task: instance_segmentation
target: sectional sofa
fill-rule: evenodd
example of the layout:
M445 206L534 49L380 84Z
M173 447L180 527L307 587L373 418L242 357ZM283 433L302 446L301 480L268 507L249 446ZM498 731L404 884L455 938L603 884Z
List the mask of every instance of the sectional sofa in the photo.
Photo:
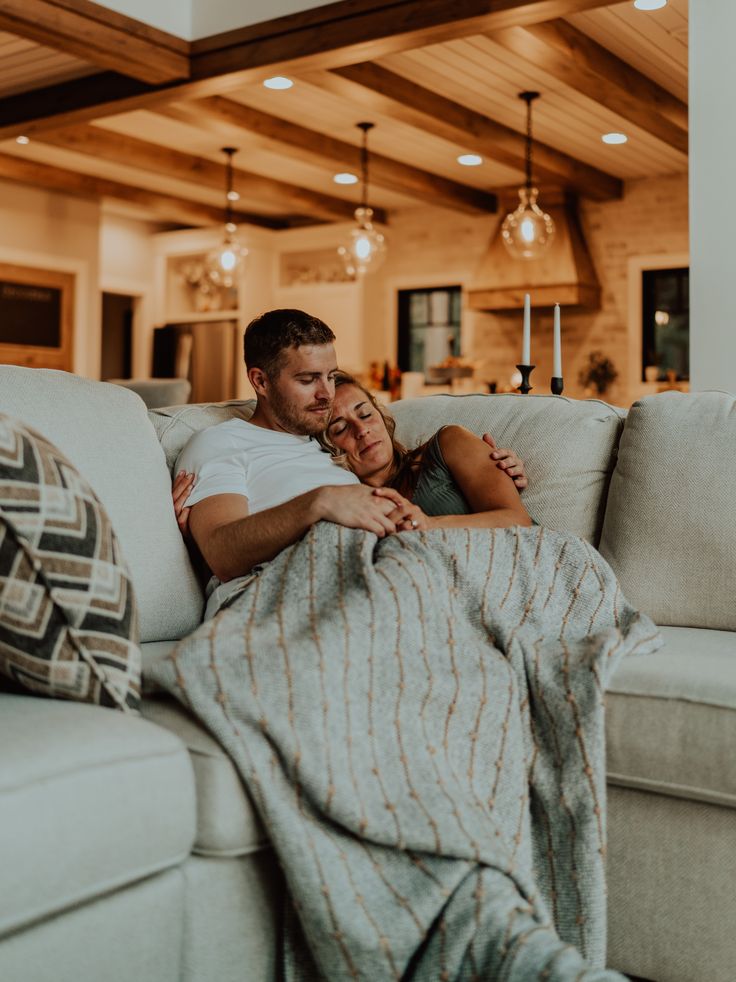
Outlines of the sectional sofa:
M643 399L627 412L597 401L578 402L561 397L497 395L438 396L395 403L399 438L411 445L446 422L458 422L514 447L526 460L530 483L524 501L537 522L579 534L598 546L619 575L625 594L660 624L667 644L655 655L628 659L616 673L607 701L609 853L609 963L618 970L658 982L729 982L736 962L736 763L736 608L732 596L736 561L736 401L725 393L667 393ZM141 719L93 706L0 692L0 978L5 982L120 982L134 978L156 982L270 982L277 977L282 880L262 828L230 761L194 719L163 694L147 690ZM0 412L19 418L57 444L92 485L111 518L131 570L140 611L144 670L201 621L203 592L177 528L170 501L170 476L177 454L193 432L234 415L250 415L248 402L147 410L140 398L126 389L57 372L0 366Z

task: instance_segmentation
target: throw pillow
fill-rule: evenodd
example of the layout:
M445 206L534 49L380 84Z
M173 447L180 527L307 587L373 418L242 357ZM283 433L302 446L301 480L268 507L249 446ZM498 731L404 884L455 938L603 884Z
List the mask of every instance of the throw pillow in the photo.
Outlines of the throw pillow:
M137 712L140 700L141 654L138 644L138 618L132 583L108 515L87 482L63 454L37 432L12 418L0 413L0 679L7 688Z

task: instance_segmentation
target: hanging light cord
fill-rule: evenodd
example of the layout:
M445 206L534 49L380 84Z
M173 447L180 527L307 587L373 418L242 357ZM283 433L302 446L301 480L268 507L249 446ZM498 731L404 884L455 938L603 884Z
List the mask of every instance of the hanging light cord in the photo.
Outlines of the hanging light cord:
M525 101L527 109L526 126L526 144L525 155L526 187L528 193L533 186L532 171L532 112L531 105L532 101L539 97L539 92L526 91L519 94L519 97Z
M357 127L362 130L363 135L362 139L361 156L362 183L361 202L361 207L365 210L368 206L368 183L369 177L368 173L369 161L368 151L367 147L368 131L373 128L374 124L369 122L357 123Z
M230 147L224 147L221 151L227 155L226 170L226 226L230 226L233 224L232 217L233 213L232 204L232 199L231 195L233 190L233 170L232 157L237 152L236 148Z
M531 110L531 101L527 101L527 120L526 143L526 181L527 191L530 191L532 186L532 133Z

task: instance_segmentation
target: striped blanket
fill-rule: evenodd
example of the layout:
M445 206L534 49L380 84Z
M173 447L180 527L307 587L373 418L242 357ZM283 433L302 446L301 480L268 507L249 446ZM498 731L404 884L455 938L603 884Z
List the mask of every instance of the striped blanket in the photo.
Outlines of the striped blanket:
M287 878L290 905L284 941L285 977L294 980L446 980L619 979L605 968L605 800L604 693L607 681L622 656L653 651L662 643L652 622L627 604L609 567L587 542L542 528L401 533L379 541L373 535L322 522L260 572L245 579L238 599L178 645L152 676L201 719L233 758L258 808Z

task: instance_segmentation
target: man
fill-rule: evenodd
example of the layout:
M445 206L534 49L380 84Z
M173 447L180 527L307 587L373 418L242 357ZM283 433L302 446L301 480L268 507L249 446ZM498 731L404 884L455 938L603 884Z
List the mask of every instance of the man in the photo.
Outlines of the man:
M188 527L208 567L221 582L228 581L275 557L281 550L297 541L310 526L321 520L370 531L381 537L396 532L401 520L402 495L390 488L375 489L361 484L352 473L336 465L314 438L327 426L335 391L334 376L338 370L333 343L336 337L324 322L300 310L272 310L251 321L244 335L244 356L250 382L257 396L256 410L248 423L237 418L199 432L187 444L177 462L177 474L197 475L195 485L178 476L174 502L187 505L179 517L181 528ZM527 486L523 466L510 451L498 450L490 440L497 463L510 474L520 488Z

